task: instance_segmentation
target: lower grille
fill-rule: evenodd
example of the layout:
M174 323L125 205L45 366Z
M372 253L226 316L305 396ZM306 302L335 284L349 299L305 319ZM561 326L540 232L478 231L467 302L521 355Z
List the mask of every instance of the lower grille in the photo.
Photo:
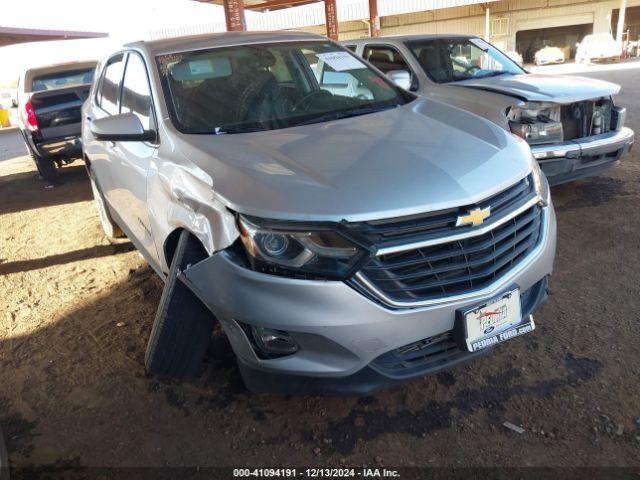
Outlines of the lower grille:
M372 362L371 366L383 374L395 378L411 377L420 374L425 374L445 368L455 363L469 359L477 355L459 347L453 336L453 330L444 333L417 341L403 346L386 353L378 357ZM547 295L548 282L545 277L533 286L521 294L521 314L523 318L534 313L546 299Z
M361 275L380 292L393 301L406 302L416 302L457 295L484 288L516 265L535 249L541 239L542 221L542 207L535 205L514 218L484 234L442 244L378 256L371 260L361 271Z
M440 335L424 339L391 351L375 359L372 366L386 375L393 377L411 376L418 370L427 372L441 368L471 355L468 351L460 349L453 338L452 332L447 332Z

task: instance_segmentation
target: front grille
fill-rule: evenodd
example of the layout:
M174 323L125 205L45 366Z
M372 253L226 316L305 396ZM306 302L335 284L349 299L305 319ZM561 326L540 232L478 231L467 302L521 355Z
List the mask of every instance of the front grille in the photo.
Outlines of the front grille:
M360 276L388 301L407 303L420 302L468 293L488 286L515 266L536 248L541 237L542 223L542 208L536 204L487 232L444 243L378 255L370 260L360 271ZM475 227L454 227L457 215L476 207L470 206L412 220L411 228L407 219L391 223L377 223L375 232L369 223L369 235L376 241L378 248L398 244L396 238L402 238L404 244L445 237L467 231L472 235ZM531 180L525 179L519 183L479 204L480 207L491 206L491 220L496 221L524 205L535 196ZM392 224L400 226L395 233L391 228ZM368 288L361 283L360 288Z
M530 253L537 246L541 231L541 206L535 205L511 220L482 235L433 246L379 256L371 260L362 270L364 277L392 300L408 302L413 301L421 301L450 296L480 289L492 283Z
M457 216L466 214L470 209L491 207L491 218L494 219L513 210L533 195L533 182L530 177L526 177L507 189L476 204L439 211L426 214L421 214L393 219L365 222L356 225L358 233L380 248L410 243L420 240L440 237L454 232L459 233L470 230L472 226L456 227Z

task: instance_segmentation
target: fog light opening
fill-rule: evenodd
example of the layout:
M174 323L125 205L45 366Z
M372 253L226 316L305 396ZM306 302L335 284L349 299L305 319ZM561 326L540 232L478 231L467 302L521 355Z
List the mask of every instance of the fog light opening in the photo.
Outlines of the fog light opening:
M249 338L256 353L260 358L269 359L282 357L294 354L300 349L295 341L288 332L280 330L272 329L258 326L242 324L243 329Z

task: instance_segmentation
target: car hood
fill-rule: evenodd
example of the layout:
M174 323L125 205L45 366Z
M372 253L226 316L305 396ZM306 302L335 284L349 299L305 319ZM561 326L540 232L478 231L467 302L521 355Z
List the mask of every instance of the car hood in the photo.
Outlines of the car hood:
M178 143L172 146L211 177L215 196L233 210L258 217L289 220L332 221L359 221L395 217L471 204L504 189L527 175L531 168L529 147L490 122L462 110L432 100L420 99L401 107L386 111L328 122L271 131L228 135L176 135Z
M543 101L559 103L571 103L579 101L608 96L617 94L620 89L619 85L604 81L582 77L574 76L534 74L522 74L520 75L504 75L480 79L472 79L454 83L450 85L486 90L511 96L528 101Z

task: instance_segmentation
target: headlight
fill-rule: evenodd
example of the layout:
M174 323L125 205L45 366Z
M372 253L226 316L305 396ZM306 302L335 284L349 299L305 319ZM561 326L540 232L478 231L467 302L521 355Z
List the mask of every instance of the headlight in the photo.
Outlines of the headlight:
M511 108L507 115L511 132L526 140L531 145L562 142L563 138L563 130L560 115L560 106L555 104L536 102L530 102L518 107Z
M313 278L345 279L351 276L371 254L368 250L328 227L307 227L289 222L280 224L239 216L238 221L242 242L248 255L251 266L254 270L273 274L297 277L303 275Z
M532 174L534 185L535 190L542 200L542 202L545 206L549 204L550 200L550 190L548 182L538 163L535 159L532 159Z

